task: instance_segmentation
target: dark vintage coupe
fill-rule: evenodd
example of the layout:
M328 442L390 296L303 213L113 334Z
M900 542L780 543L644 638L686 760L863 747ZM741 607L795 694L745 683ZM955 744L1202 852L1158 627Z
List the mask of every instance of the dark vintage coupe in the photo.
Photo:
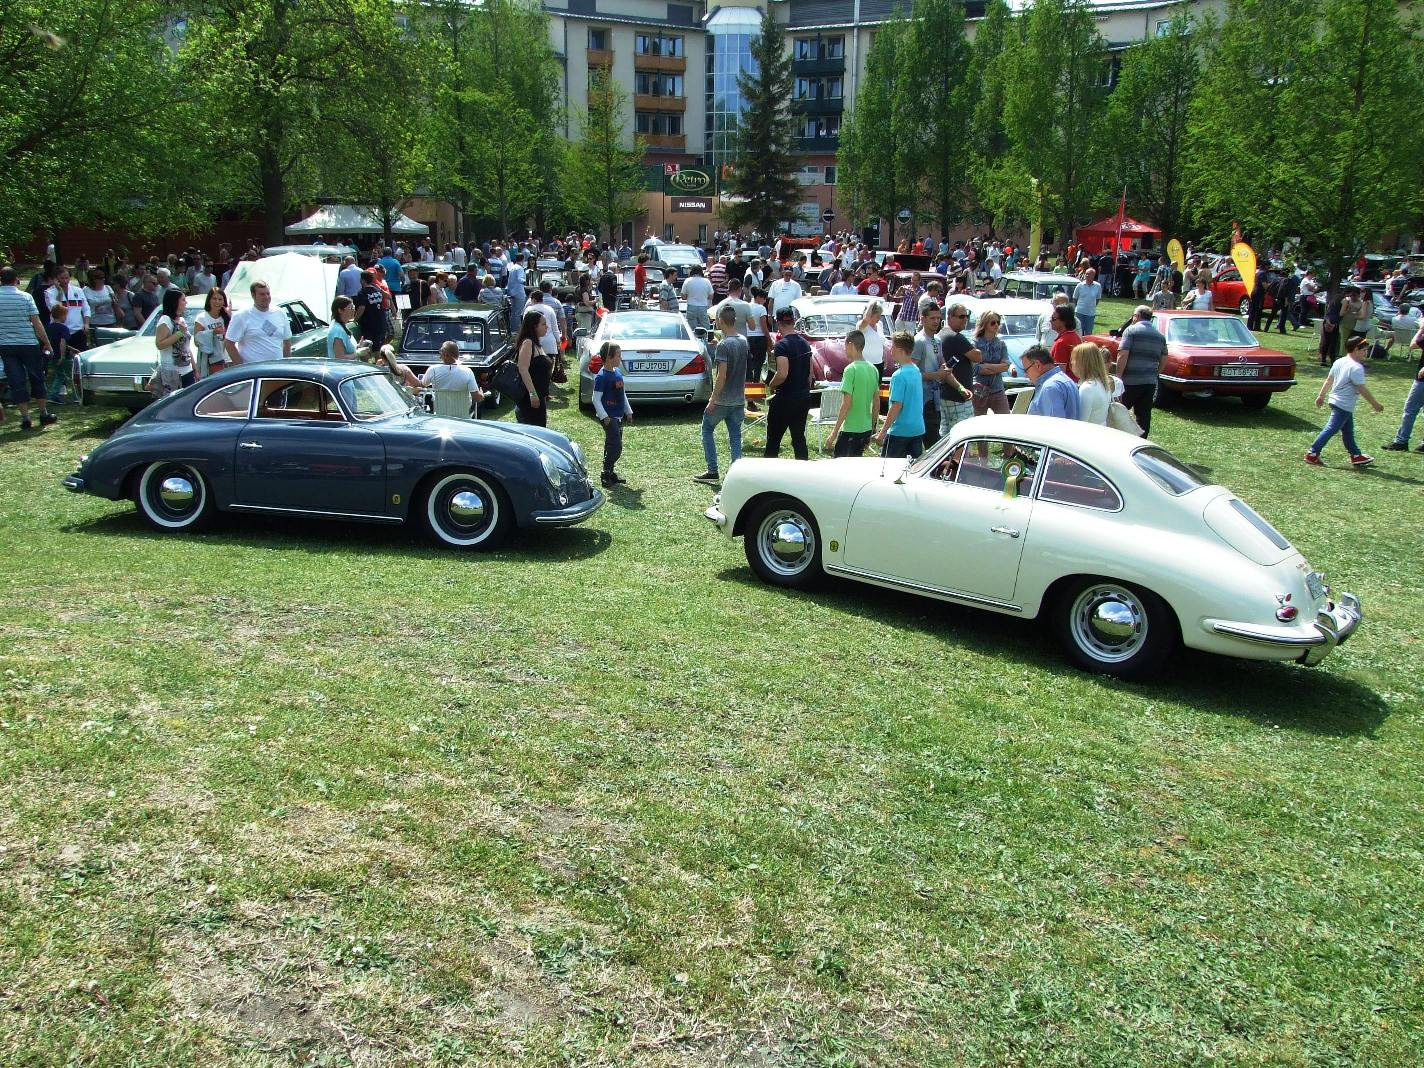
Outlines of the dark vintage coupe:
M459 363L472 369L481 388L489 394L491 378L499 365L515 356L507 306L478 303L442 303L423 307L407 315L398 351L398 359L418 375L439 361L439 350L445 341L454 341L459 349ZM500 399L496 393L489 398L492 404L498 404Z
M297 515L388 523L419 522L437 543L450 547L488 549L505 541L516 528L574 525L601 507L604 496L590 484L580 447L556 431L501 422L441 418L427 414L383 372L356 362L295 358L225 370L152 404L94 450L64 482L67 489L112 500L133 499L142 518L159 531L179 532L198 528L218 511Z

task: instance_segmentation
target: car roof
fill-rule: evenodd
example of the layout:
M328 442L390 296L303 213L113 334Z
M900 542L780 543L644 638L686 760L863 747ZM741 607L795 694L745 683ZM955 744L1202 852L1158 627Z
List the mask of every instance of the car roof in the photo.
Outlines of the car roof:
M1064 285L1076 284L1078 280L1070 274L1059 274L1028 270L1023 271L1012 271L1003 276L1004 280L1023 280Z
M498 310L495 306L481 303L455 302L432 305L426 305L409 314L408 319L418 318L481 319L485 319Z
M968 294L952 294L946 299L946 303L963 303L971 309L989 309L996 310L1004 314L1041 314L1051 307L1051 301L1038 299L1011 297L980 297Z
M1121 464L1135 449L1152 443L1146 440L1103 425L1077 420L1025 414L996 415L991 413L961 421L952 430L956 442L979 436L1010 438L1030 444L1058 448L1094 465L1108 469Z
M379 368L363 362L348 360L336 360L317 357L291 357L258 363L244 363L209 376L212 381L234 382L263 377L274 377L308 379L332 385L336 385L349 379L375 373L385 373Z

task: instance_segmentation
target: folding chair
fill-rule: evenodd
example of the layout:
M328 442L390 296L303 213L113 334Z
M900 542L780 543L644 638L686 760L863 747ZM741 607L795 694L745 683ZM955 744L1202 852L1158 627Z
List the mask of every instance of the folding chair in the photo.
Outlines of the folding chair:
M1011 414L1027 414L1035 392L1032 387L1020 387L1009 391L1013 399Z
M472 418L471 410L471 393L467 390L436 389L430 391L433 404L433 414L441 417L465 419ZM478 411L476 405L473 418L478 418Z
M827 383L820 388L820 407L812 412L808 424L815 429L817 434L818 449L824 453L825 428L834 426L839 415L843 394L840 383Z

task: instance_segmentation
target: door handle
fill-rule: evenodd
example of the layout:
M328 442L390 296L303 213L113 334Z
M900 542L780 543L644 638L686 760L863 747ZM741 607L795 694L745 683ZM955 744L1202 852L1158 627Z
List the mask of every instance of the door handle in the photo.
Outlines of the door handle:
M1006 535L1011 538L1016 539L1020 537L1020 531L1016 529L1000 526L990 528L991 532Z
M254 442L242 442L239 447L243 449L256 450L262 449L263 447L260 443Z

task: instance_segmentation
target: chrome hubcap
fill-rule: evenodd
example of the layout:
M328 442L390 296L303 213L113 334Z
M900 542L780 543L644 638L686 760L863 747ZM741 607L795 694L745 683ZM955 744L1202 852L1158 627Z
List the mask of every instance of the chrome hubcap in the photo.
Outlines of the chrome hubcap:
M170 510L181 512L191 508L196 496L195 488L190 480L181 476L173 475L164 479L159 488L159 496L164 506Z
M815 535L810 523L803 517L791 511L778 511L768 516L763 522L761 529L762 558L771 569L786 575L795 575L804 569L813 558L815 547Z
M449 500L448 511L452 521L462 526L474 526L483 520L486 513L485 503L477 493L469 490L463 490L454 494Z
M1082 649L1099 661L1118 662L1128 659L1142 648L1147 638L1148 627L1146 610L1141 601L1130 591L1115 586L1102 585L1089 588L1079 595L1072 610L1071 623L1075 640Z

